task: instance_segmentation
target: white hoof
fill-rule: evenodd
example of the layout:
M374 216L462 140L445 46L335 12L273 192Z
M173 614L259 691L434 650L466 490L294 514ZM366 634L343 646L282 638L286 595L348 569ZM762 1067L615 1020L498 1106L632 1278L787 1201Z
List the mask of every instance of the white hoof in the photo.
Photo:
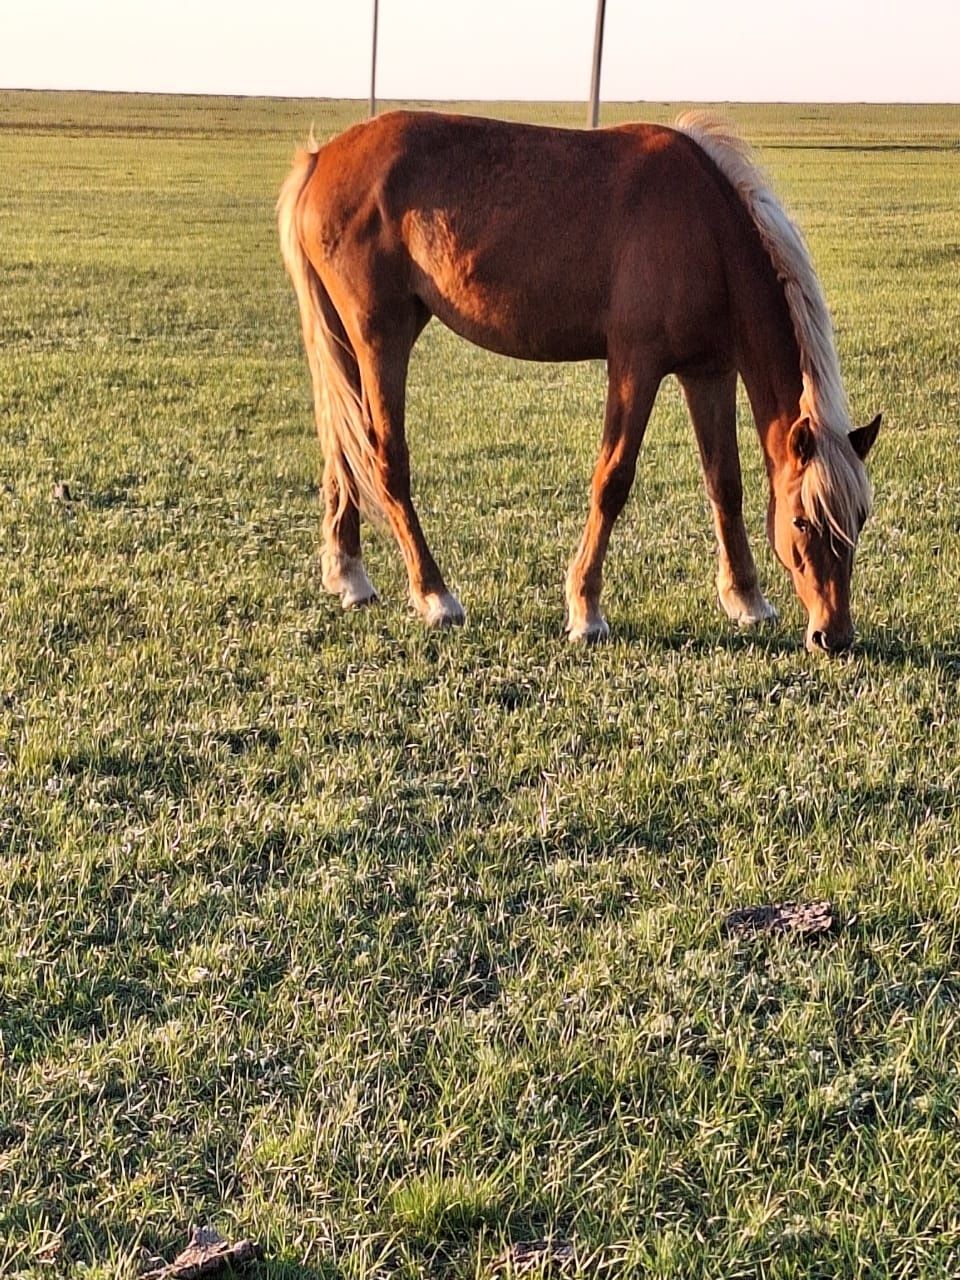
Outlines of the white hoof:
M465 621L465 613L462 606L454 595L448 592L432 593L425 596L416 605L427 627L440 629L463 625Z
M604 642L609 639L610 629L603 615L598 613L591 617L568 623L568 638L571 643L581 643L590 645Z
M362 581L352 583L345 588L340 597L341 606L343 610L349 610L362 608L375 604L379 598L376 591L365 572L361 570L362 576Z
M752 594L742 596L734 591L720 592L720 602L728 617L740 627L746 629L777 621L779 616L775 607L756 589Z
M744 610L740 613L736 621L741 628L747 629L763 625L776 623L780 618L777 609L769 602L765 598L761 597L758 607Z
M378 598L376 591L366 573L361 557L354 557L324 553L322 557L322 582L325 589L329 592L340 596L342 608L345 610L357 608L374 603Z

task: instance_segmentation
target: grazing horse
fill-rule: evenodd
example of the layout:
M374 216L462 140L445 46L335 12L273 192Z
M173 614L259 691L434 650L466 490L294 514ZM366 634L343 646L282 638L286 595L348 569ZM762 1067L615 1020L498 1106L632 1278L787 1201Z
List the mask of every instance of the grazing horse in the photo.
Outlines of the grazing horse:
M356 126L323 146L299 152L278 200L282 255L297 292L325 462L322 582L348 608L377 599L360 557L360 512L391 527L405 559L412 602L428 625L461 624L465 615L431 555L412 501L404 425L406 376L412 347L431 315L468 340L497 353L533 360L605 359L609 373L605 420L584 532L566 576L567 627L571 640L602 640L610 632L600 608L602 567L613 525L628 496L644 432L661 379L672 372L682 384L694 426L719 547L718 593L728 617L746 627L777 616L760 590L742 516L742 486L735 423L736 376L744 380L762 446L769 484L767 534L808 613L807 649L832 652L849 647L853 636L849 599L855 544L870 507L871 491L863 463L881 423L851 430L828 310L803 240L737 138L724 125L694 112L671 128L638 123L586 132L440 114L395 112Z

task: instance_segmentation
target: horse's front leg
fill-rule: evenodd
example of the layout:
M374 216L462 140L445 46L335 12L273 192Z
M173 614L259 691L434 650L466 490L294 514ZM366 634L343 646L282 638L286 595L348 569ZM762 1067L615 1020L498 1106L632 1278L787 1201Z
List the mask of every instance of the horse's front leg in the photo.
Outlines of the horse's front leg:
M608 364L609 377L603 438L592 481L589 511L581 541L566 575L567 630L571 641L596 642L609 637L609 627L601 611L602 568L613 526L625 503L634 479L637 458L660 381L659 373L633 366L610 357Z
M712 508L719 555L716 583L719 599L727 616L743 628L778 619L777 611L761 592L742 514L742 480L736 432L736 371L723 374L680 378L693 422L701 458L705 485Z

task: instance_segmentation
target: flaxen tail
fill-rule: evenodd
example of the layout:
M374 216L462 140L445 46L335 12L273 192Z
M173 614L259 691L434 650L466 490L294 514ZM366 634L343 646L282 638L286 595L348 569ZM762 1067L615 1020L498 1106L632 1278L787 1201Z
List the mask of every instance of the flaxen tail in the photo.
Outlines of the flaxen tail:
M299 228L299 200L315 169L319 147L311 136L308 149L297 151L292 169L281 188L277 205L278 227L282 256L296 292L300 310L303 334L312 379L316 419L321 448L327 463L333 467L339 491L339 515L351 498L369 519L382 524L385 519L375 483L375 455L368 430L356 354L338 314L317 273L304 250Z

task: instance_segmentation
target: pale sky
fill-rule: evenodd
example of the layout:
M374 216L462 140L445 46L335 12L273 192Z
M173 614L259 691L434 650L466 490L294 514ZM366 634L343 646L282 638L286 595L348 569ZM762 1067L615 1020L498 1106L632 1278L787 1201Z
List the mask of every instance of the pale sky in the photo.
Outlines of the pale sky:
M601 95L608 100L960 101L960 0L608 0ZM0 86L366 98L368 90L373 0L104 0L0 0ZM586 99L597 0L381 0L377 93L382 98Z

